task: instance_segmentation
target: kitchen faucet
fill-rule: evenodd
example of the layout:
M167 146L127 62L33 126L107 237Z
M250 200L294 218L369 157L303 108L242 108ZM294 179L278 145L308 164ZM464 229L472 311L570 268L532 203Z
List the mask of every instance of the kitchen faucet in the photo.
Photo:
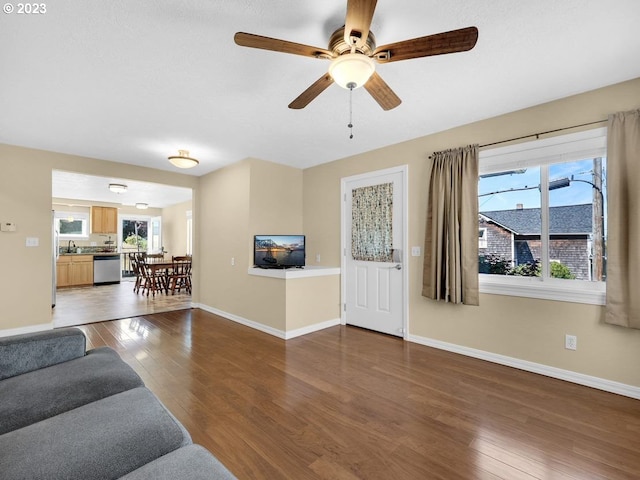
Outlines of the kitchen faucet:
M73 242L73 247L76 248L76 246L73 240L69 240L68 244L67 253L71 253L71 245Z

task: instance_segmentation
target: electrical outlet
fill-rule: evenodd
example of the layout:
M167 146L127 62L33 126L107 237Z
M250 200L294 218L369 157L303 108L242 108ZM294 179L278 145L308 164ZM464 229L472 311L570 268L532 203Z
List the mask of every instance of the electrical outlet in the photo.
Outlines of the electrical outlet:
M577 336L571 335L565 335L565 349L573 350L577 350Z
M318 252L318 254L316 254L316 263L320 263L321 261L321 256Z
M235 266L235 257L231 257L231 266Z

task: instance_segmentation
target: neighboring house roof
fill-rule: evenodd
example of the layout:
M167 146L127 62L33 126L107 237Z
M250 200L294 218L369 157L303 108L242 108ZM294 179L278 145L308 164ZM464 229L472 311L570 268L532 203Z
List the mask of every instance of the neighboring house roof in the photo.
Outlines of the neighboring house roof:
M550 207L550 234L590 234L592 230L592 204L587 204ZM527 209L520 209L480 212L480 215L514 233L520 235L539 235L541 231L541 223L540 208L531 208Z

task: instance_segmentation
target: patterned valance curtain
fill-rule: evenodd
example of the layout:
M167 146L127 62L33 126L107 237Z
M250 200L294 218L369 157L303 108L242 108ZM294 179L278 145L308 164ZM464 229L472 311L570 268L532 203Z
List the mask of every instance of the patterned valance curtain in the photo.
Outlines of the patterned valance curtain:
M357 188L352 191L352 230L351 253L354 260L382 262L391 262L393 251L392 213L393 209L393 182L365 187Z
M608 186L607 191L608 224L607 241L607 278L605 323L640 329L640 296L638 292L640 288L640 109L628 112L622 112L610 115L608 120L607 171Z
M433 153L429 171L428 198L424 252L423 285L422 295L428 298L459 304L479 305L478 279L478 145Z

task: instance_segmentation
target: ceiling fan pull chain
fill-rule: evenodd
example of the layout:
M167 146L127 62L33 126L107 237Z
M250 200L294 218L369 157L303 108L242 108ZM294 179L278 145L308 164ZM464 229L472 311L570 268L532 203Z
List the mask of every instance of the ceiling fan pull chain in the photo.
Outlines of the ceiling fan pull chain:
M348 127L350 130L350 134L349 138L353 140L353 133L352 112L353 108L352 107L352 103L353 89L355 88L356 84L352 82L351 82L346 85L349 89L349 122Z

